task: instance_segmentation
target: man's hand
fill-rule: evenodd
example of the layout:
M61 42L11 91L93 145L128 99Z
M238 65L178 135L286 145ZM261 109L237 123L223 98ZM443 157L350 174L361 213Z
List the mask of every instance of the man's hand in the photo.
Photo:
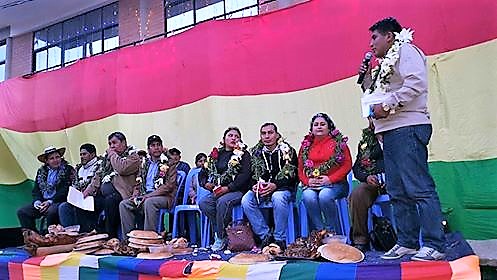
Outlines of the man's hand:
M277 186L273 183L268 183L266 184L261 184L261 189L260 187L259 192L260 196L264 197L272 194L277 188Z
M364 63L360 63L362 64L360 65L358 74L365 73L367 75L368 75L371 69L370 65L371 63L366 64L368 65L364 65Z
M45 201L41 203L38 210L43 214L43 213L47 212L48 209L50 205L51 204L47 201Z
M86 187L83 192L83 198L85 198L89 196L91 196L91 191L89 187Z
M381 119L385 118L389 115L390 111L390 110L387 111L383 110L383 108L382 104L376 104L374 105L373 106L374 118L377 119Z
M225 194L229 192L229 190L227 186L220 186L218 187L214 190L214 194L216 198L218 198Z
M215 185L212 183L206 183L204 186L204 188L210 191L212 191L214 189Z
M377 177L374 175L369 175L366 180L366 182L370 185L375 187L379 187L379 183Z

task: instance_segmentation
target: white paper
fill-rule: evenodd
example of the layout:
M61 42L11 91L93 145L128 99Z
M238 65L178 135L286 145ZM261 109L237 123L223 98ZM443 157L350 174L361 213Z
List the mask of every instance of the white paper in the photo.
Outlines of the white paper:
M371 94L364 95L361 99L361 101L362 117L367 118L370 114L370 109L372 105L379 104L383 103L387 97L386 95L379 93L373 93Z
M84 199L83 193L79 191L75 188L70 186L69 191L67 198L67 202L81 209L89 211L94 211L94 200L93 196L89 196L85 198Z

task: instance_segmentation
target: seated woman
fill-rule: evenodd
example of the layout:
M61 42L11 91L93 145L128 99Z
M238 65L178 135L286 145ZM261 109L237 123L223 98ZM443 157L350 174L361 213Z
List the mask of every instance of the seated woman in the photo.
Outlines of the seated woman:
M33 203L18 209L17 214L21 227L37 231L35 224L35 220L43 216L47 216L47 225L59 224L58 211L59 204L65 201L67 196L69 187L72 183L76 175L74 168L70 165L62 158L65 152L65 148L48 147L43 151L45 152L37 157L39 161L44 164L38 169L32 194L33 196Z
M213 149L208 159L208 168L202 171L200 177L207 177L207 182L203 187L212 192L198 202L201 210L210 220L215 232L215 241L211 248L214 251L222 250L226 244L226 237L225 229L232 219L232 210L235 205L240 204L242 196L246 193L249 188L251 176L250 154L245 150L245 145L241 141L241 133L239 129L235 127L230 127L224 133L221 147Z
M311 229L337 231L339 227L337 216L337 208L334 200L347 196L349 187L347 181L347 174L351 171L352 162L350 152L346 143L347 139L336 127L328 115L324 113L318 113L312 117L309 134L305 136L300 148L298 169L300 181L304 184L304 190L302 194L303 201L306 208L311 225Z

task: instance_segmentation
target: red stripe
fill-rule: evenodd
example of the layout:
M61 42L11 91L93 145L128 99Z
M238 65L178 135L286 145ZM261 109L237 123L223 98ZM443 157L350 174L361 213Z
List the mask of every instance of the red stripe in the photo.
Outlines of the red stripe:
M433 261L429 262L401 262L401 279L404 280L451 280L452 271L449 262L443 261Z
M497 38L496 0L468 1L461 0L447 1L420 0L414 1L385 0L381 1L345 0L315 0L296 7L257 17L205 23L183 34L137 47L125 49L86 60L61 70L35 76L29 79L12 79L0 84L0 127L22 132L55 131L74 126L85 121L97 120L118 113L141 113L165 110L197 101L212 95L233 96L286 92L310 88L340 80L355 75L364 52L368 50L369 37L368 26L384 16L395 15L403 25L415 29L415 42L430 55L476 44Z

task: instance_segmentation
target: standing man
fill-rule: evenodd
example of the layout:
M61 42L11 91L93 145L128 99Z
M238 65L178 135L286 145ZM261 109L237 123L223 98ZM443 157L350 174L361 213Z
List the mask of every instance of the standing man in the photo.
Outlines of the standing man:
M432 132L432 128L427 106L428 91L426 57L419 48L410 43L412 39L412 32L402 28L396 19L390 17L379 21L370 27L371 35L370 45L376 57L380 59L380 69L373 69L373 82L368 78L363 85L366 91L382 97L383 103L372 105L372 114L374 118L375 132L383 137L384 158L387 190L391 197L397 226L398 238L398 243L381 257L385 259L396 259L408 254L415 254L411 260L427 261L443 259L444 235L442 225L442 216L439 198L435 188L435 184L428 170L427 157L427 148ZM421 229L423 245L419 251L419 235ZM365 71L367 67L362 67L360 71Z
M36 158L44 164L38 169L33 190L32 189L33 203L21 208L16 212L22 228L30 229L36 231L35 220L46 215L48 225L58 224L58 206L65 201L68 193L68 189L75 177L75 172L73 167L67 163L63 157L66 149L63 147L58 149L52 146L46 148L42 154Z
M297 167L298 163L297 154L294 148L284 141L277 130L277 126L273 123L264 123L260 129L260 140L258 144L251 149L251 154L252 178L256 182L248 192L243 196L241 204L244 212L249 220L254 232L261 241L261 249L274 241L278 245L284 250L286 247L286 239L288 224L289 204L293 197L298 179L298 174ZM274 222L274 234L272 234L268 225L264 219L260 206L268 202L272 203Z
M144 215L144 230L152 231L156 231L159 212L160 209L171 209L177 188L176 183L177 170L176 169L177 162L170 159L164 154L163 142L158 135L150 135L147 140L148 156L143 159L137 179L138 184L135 188L133 195L128 199L121 201L119 205L119 210L121 218L121 226L124 240L127 234L137 225L136 217Z
M72 225L80 225L80 232L89 232L94 229L95 229L97 220L100 213L103 209L103 198L101 195L97 195L94 199L94 211L87 211L79 208L67 202L63 202L59 207L60 224L65 227ZM87 143L80 146L80 163L76 165L76 172L77 176L71 186L80 191L84 190L90 183L95 174L99 168L102 162L96 155L96 148L93 144Z

